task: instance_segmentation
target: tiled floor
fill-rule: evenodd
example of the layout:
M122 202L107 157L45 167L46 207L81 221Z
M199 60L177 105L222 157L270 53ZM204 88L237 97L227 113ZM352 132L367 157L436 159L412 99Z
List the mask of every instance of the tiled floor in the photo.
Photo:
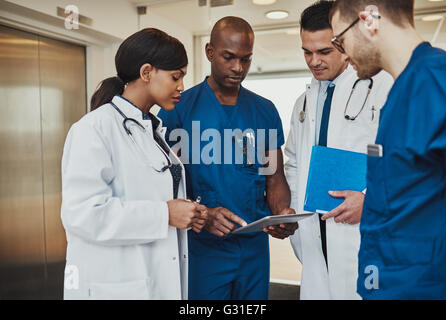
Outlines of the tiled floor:
M291 285L280 284L274 283L270 283L269 300L299 300L300 288L299 286Z

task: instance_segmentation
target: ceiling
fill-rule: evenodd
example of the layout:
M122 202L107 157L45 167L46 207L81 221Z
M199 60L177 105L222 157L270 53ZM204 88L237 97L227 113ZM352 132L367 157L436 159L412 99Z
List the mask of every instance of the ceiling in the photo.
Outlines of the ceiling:
M211 8L209 6L199 7L197 0L127 0L135 5L146 5L151 12L173 22L196 36L208 37L212 27L220 18L230 15L242 17L252 25L256 33L253 62L250 73L264 73L303 70L307 69L302 52L298 29L298 22L302 11L317 0L277 0L275 4L264 6L254 5L251 0L235 0L233 5ZM440 21L426 22L421 20L421 15L440 12L446 15L446 0L433 2L426 0L415 0L417 18L416 23L417 30L425 40L432 41ZM281 9L289 12L289 17L282 20L271 20L265 17L266 11ZM445 22L435 44L446 49L446 24Z

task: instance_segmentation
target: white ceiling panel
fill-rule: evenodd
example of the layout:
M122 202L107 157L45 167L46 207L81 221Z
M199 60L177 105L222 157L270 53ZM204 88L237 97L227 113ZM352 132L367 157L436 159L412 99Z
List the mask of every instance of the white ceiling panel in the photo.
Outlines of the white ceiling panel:
M155 14L172 21L184 28L196 36L208 36L213 25L222 17L232 15L244 18L251 24L256 32L255 55L251 72L277 72L295 70L305 70L306 66L301 48L299 33L290 35L290 28L297 28L301 12L316 0L277 0L275 4L266 6L253 5L252 0L235 0L233 5L212 8L198 6L199 0L127 0L136 5L147 5L149 10ZM415 0L417 17L416 24L417 29L425 40L432 41L439 25L439 21L426 22L421 20L422 15L437 13L446 15L446 1ZM282 20L270 20L265 17L265 12L277 9L289 11L289 17ZM439 33L435 44L446 49L446 23L444 23Z

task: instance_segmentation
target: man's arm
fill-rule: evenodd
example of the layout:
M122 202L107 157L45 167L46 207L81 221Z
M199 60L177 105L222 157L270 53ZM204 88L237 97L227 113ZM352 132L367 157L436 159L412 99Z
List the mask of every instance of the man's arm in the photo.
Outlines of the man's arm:
M295 214L294 210L290 208L291 198L291 194L290 189L285 177L283 165L283 155L281 149L268 151L268 160L269 158L268 169L269 173L266 177L266 196L268 205L273 215L278 215ZM298 227L298 223L291 223L289 224L282 224L266 228L263 230L275 238L284 239L293 234Z
M266 190L267 202L271 211L273 215L277 215L284 209L289 208L291 201L291 194L290 189L285 177L283 163L283 155L281 149L270 151L268 153L269 164L268 162L268 168L272 168L266 176Z

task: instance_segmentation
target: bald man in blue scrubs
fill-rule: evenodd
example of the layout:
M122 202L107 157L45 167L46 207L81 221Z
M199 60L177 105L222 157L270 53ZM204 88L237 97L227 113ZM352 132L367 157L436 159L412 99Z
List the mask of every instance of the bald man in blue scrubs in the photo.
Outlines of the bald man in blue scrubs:
M368 163L367 190L361 224L361 245L359 255L359 277L357 283L357 291L365 299L446 299L446 186L446 52L423 41L414 28L414 0L375 0L371 7L368 0L338 0L332 12L332 24L335 36L332 43L340 50L349 55L361 78L369 78L384 69L394 77L395 83L389 94L387 102L381 110L380 124L375 145L370 148Z
M189 230L189 299L268 300L269 276L269 256L268 233L277 238L283 239L294 233L298 223L275 226L261 232L239 235L230 234L235 228L272 214L286 214L295 213L290 207L290 191L284 175L281 147L284 143L281 119L272 102L242 87L241 84L248 72L253 52L254 34L249 24L241 18L227 17L217 22L212 31L210 43L206 47L206 55L211 64L211 75L200 84L183 93L181 100L171 112L161 111L159 115L167 129L171 145L176 145L175 128L187 133L189 150L180 149L181 157L190 161L186 166L188 188L188 196L192 199L201 198L201 203L209 208L206 229L199 234ZM264 149L268 164L257 154L258 148ZM253 156L253 147L258 157ZM264 173L265 166L270 172ZM227 132L232 132L229 140Z

